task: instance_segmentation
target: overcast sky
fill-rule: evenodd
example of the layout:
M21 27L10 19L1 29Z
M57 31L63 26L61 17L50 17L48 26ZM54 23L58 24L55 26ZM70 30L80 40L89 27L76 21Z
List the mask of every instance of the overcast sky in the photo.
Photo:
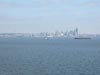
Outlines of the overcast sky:
M90 33L95 34L93 33L100 34L100 0L0 0L0 33L28 33L45 32L53 32L58 30L61 31L69 30L73 29L77 27L78 28L80 33Z

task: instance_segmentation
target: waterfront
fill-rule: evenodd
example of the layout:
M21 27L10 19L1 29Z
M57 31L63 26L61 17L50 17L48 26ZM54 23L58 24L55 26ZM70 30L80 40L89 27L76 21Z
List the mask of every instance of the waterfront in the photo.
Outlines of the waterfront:
M79 40L62 38L47 39L41 38L0 38L0 75L100 75L100 59L99 61L100 55L100 39L83 40Z

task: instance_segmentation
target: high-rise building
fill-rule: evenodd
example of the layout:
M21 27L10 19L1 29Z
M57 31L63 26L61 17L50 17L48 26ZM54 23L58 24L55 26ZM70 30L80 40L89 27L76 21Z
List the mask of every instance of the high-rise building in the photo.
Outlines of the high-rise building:
M74 31L74 32L77 37L78 33L78 29L77 27Z

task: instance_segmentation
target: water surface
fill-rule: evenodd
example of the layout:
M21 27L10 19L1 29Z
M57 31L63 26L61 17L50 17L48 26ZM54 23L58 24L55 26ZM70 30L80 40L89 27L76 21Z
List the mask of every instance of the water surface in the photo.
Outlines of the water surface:
M100 75L100 39L83 40L79 40L62 38L47 39L39 38L0 38L0 75Z

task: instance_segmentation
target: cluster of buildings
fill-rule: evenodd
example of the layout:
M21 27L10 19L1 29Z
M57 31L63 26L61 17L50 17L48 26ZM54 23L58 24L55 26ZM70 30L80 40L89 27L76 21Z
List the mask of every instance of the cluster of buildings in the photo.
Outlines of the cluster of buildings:
M78 28L73 29L75 30L65 31L66 32L61 31L57 31L53 33L46 32L36 33L0 33L0 37L33 37L31 38L36 37L36 38L40 37L45 38L43 37L47 38L45 37L49 38L60 37L71 37L84 36L95 36L93 35L83 34L79 34L78 32Z
M46 32L36 33L0 33L0 37L73 37L78 35L78 28L75 29L70 31L64 31L66 32L61 31L57 31L53 33Z
M57 31L53 33L44 32L38 33L33 36L38 37L71 37L78 36L78 28L75 29L70 31L64 31L66 32L61 31Z

